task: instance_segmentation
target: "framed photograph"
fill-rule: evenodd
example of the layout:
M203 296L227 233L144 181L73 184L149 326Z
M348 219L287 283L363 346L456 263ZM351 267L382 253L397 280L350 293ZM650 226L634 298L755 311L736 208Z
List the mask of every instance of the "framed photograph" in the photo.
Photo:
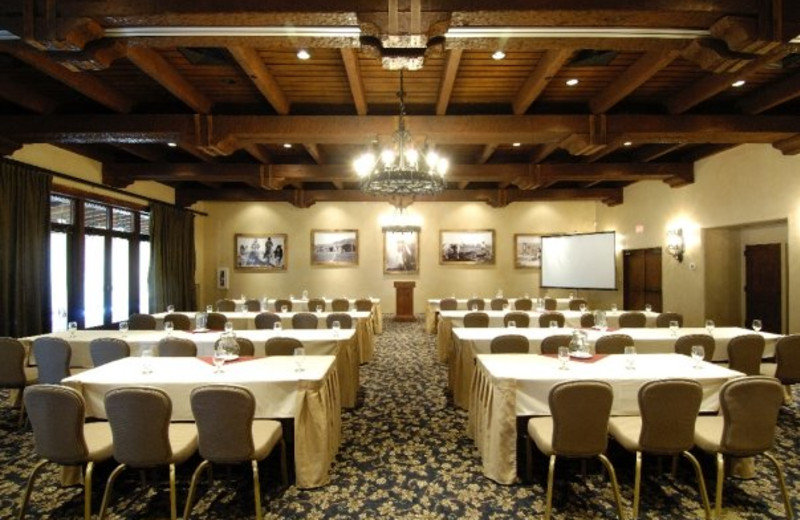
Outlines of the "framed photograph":
M420 228L416 227L385 227L383 230L383 256L384 274L415 274L419 272L419 238Z
M286 234L236 234L234 239L235 255L236 260L235 269L241 271L286 271L288 247Z
M217 269L217 285L216 283L218 289L229 289L229 269L226 267L222 267Z
M518 234L514 234L514 268L541 268L541 235Z
M358 234L358 230L311 230L311 265L338 267L357 266L359 253Z
M490 265L495 263L494 238L495 230L440 230L440 264L445 265Z

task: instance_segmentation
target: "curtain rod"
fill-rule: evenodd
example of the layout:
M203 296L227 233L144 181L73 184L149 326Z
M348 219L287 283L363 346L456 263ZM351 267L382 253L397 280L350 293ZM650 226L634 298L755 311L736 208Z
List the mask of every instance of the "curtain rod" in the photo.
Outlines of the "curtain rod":
M203 212L187 208L179 208L179 206L155 199L142 195L131 193L122 189L87 180L67 174L66 174L8 158L4 158L5 161L37 169L43 174L49 175L53 177L67 180L119 194L145 201L152 204L161 204L178 208L192 213L196 215L208 217L208 213Z

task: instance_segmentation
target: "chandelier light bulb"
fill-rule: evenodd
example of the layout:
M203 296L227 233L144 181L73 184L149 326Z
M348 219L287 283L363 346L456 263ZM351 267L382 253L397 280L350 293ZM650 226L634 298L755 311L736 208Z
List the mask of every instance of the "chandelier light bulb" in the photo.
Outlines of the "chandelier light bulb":
M390 149L384 149L381 154L381 159L385 166L391 166L394 164L396 157L394 150Z
M437 165L437 171L442 178L445 175L449 168L449 161L445 158L440 158Z
M419 154L416 149L412 148L407 148L405 151L405 157L407 162L411 165L416 165L419 158Z

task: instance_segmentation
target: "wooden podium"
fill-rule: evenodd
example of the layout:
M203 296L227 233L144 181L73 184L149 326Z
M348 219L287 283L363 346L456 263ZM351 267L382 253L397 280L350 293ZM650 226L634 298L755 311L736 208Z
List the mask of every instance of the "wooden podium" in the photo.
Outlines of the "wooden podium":
M396 290L396 314L394 320L397 321L407 322L416 321L413 308L413 291L415 287L415 282L411 281L397 281L393 283Z

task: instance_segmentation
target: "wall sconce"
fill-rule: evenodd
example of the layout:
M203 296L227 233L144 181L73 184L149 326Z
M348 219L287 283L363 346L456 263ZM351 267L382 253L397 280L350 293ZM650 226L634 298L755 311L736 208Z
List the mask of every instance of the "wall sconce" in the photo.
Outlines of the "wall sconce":
M683 262L683 257L685 250L685 246L683 234L683 230L681 228L670 230L667 233L667 253L673 257L679 262Z

